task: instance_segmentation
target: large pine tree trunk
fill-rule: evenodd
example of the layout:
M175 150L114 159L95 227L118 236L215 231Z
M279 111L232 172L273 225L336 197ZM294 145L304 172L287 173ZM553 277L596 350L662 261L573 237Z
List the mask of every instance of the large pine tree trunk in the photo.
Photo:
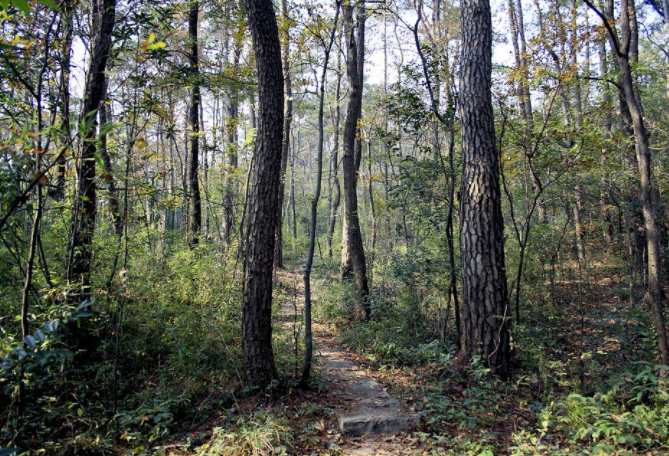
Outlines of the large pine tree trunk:
M505 269L503 230L499 176L499 163L495 143L494 118L491 96L492 48L492 26L489 0L462 0L461 6L462 46L460 89L460 106L463 162L461 200L462 327L462 357L480 356L495 373L504 376L508 373L509 344L507 283Z
M283 79L280 42L275 14L271 0L243 0L252 37L258 74L259 104L258 127L253 166L253 181L248 204L248 227L244 263L244 288L242 306L242 346L246 384L265 389L277 376L272 349L271 303L274 250L278 223L277 210L281 163L284 108Z
M80 152L77 169L77 185L74 203L68 250L68 259L66 271L67 282L72 287L81 285L81 296L88 296L89 278L92 254L92 244L95 227L96 213L96 163L95 159L96 147L96 114L103 96L105 83L105 71L111 45L111 41L115 20L115 12L116 0L101 0L99 4L95 3L93 22L93 35L91 41L91 55L87 73L81 113Z
M191 47L189 57L191 75L194 79L190 111L190 153L188 159L188 176L189 210L190 223L189 228L189 241L191 245L195 245L199 243L199 237L202 223L201 208L201 199L198 176L199 172L199 110L201 99L200 94L198 46L198 40L197 36L198 26L199 4L197 0L190 4L189 19L189 35Z

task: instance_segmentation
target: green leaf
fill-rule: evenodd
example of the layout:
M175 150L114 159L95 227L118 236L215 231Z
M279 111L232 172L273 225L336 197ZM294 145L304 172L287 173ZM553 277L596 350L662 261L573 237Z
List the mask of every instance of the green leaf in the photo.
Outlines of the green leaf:
M152 50L166 47L166 44L163 42L157 42L147 46L147 50Z
M24 0L12 0L12 4L18 9L25 13L26 14L30 14L30 7L28 3Z
M121 127L124 124L116 123L105 123L100 129L99 137L100 136L107 134L114 129Z
M83 416L84 412L80 407L77 412L79 417Z
M4 11L5 10L8 9L9 5L9 0L0 0L0 5Z
M50 8L55 11L60 13L62 12L60 9L57 5L57 4L50 0L37 0L38 2Z

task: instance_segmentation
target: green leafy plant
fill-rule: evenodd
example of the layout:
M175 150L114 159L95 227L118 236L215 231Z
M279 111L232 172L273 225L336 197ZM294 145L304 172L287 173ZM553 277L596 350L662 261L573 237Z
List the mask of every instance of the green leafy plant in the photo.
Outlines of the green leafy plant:
M289 454L293 437L290 428L285 419L267 412L262 412L255 415L241 418L229 429L221 428L215 428L211 440L197 449L197 454L202 456L206 455L217 456L277 456Z

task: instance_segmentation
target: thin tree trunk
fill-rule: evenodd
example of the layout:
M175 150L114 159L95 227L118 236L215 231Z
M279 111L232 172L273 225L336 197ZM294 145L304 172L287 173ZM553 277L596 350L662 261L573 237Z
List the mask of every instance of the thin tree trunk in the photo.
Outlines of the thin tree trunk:
M223 206L224 214L223 221L225 241L230 246L235 221L234 200L234 196L236 192L236 184L233 175L238 166L238 137L237 133L239 113L239 96L237 87L233 87L232 92L229 98L228 115L228 123L226 127L228 144L226 157L228 169L225 185ZM241 50L241 44L236 42L235 46L233 60L233 68L238 69L240 64ZM255 117L253 105L252 106L252 113Z
M669 1L667 0L662 0L663 9L664 13L664 18L666 30L666 32L669 38ZM666 97L669 98L669 73L667 74L666 91ZM667 63L669 66L669 54L667 54Z
M275 249L274 268L283 268L283 222L283 208L285 189L285 179L290 148L290 133L293 111L292 88L292 84L290 72L290 26L285 32L285 34L282 45L282 56L284 79L284 88L285 100L284 113L283 140L281 164L281 175L279 187L279 203L277 207L279 224L277 231L277 237ZM282 13L287 19L288 15L288 0L282 0Z
M573 89L573 95L575 102L576 129L580 128L582 121L583 108L582 103L582 94L579 76L577 53L578 49L580 49L580 44L578 36L577 19L578 11L576 5L576 0L570 0L570 14L571 18L570 31L570 43L569 64L575 78Z
M309 380L313 351L313 343L311 317L311 298L310 277L312 269L316 239L317 210L321 192L322 169L324 138L324 108L326 77L328 69L328 63L331 49L335 38L337 25L339 14L339 4L337 4L330 40L325 50L323 66L323 70L320 83L320 93L318 117L317 174L315 192L311 207L310 241L308 253L303 275L305 289L304 293L305 297L305 358L302 373L301 383L304 384Z
M369 287L372 288L374 262L377 233L377 225L373 189L372 166L372 154L371 141L367 141L368 151L368 188L370 203L370 212L372 220L372 227L370 251L369 268L370 271L369 276Z
M120 209L120 201L119 201L110 157L107 150L107 133L101 132L99 141L100 141L99 151L104 167L104 175L100 177L105 178L109 196L109 204L114 232L117 236L121 236L123 228ZM101 129L104 129L108 121L107 116L107 108L106 104L108 80L105 79L104 91L100 107L98 112Z
M575 227L576 244L579 263L583 266L585 266L585 252L583 236L583 229L581 217L583 209L582 186L578 184L575 190L575 194L576 202L573 207L573 211Z
M208 148L206 141L206 135L202 135L203 147L202 156L203 178L204 208L204 235L205 239L209 236L210 228L209 192L209 171ZM206 127L204 113L204 106L201 101L199 105L200 116L200 120L203 124L201 129L206 132ZM214 133L214 139L215 137L215 131Z
M359 221L357 195L357 174L355 150L356 134L362 106L362 82L359 70L357 46L353 21L353 5L343 5L347 40L347 71L349 83L349 101L343 139L344 154L343 159L345 221L342 254L342 278L350 278L355 271L355 285L357 292L357 301L365 316L369 317L371 311L367 297L369 292L368 287L365 255Z
M335 93L334 139L334 143L331 161L332 161L333 175L332 179L334 188L334 198L330 206L329 223L326 242L326 247L329 257L333 258L332 243L336 225L337 213L341 200L341 190L338 176L339 162L339 157L338 157L340 141L340 92L342 71L341 70L341 53L337 52L337 83Z
M199 184L199 110L201 101L200 92L198 45L198 25L199 5L198 0L191 1L189 16L189 28L190 50L189 59L191 75L194 79L193 84L189 123L190 129L190 151L188 165L189 216L190 220L189 230L190 234L189 239L190 245L198 245L202 222L201 207L201 198Z
M63 41L61 46L60 59L60 96L62 105L63 127L63 147L70 148L72 140L71 136L70 101L70 74L71 50L73 31L73 14L71 4L69 0L63 0L60 5L63 15ZM66 159L65 154L60 154L57 160L57 175L55 189L52 193L54 199L59 201L63 199L65 195L65 189Z
M291 206L292 226L292 230L293 240L295 240L297 236L296 217L295 189L295 162L297 158L297 154L300 148L300 131L298 128L297 135L297 147L293 146L293 151L292 158L290 163L291 171L291 183L290 194Z
M600 214L603 225L602 233L606 245L610 245L612 241L613 231L613 225L611 221L611 216L607 204L608 194L607 196L608 178L607 173L604 174L603 185L600 194ZM609 113L610 97L608 91L608 86L604 86L602 93L602 102L604 113L604 127L603 138L606 142L611 136L611 117ZM608 75L606 45L606 39L603 35L598 41L599 67L600 78L606 79ZM608 148L605 147L602 152L602 164L606 163Z

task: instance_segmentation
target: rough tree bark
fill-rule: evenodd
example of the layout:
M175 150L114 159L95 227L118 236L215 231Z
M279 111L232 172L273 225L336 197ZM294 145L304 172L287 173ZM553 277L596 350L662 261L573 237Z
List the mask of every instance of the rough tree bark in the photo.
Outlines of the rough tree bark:
M493 372L502 376L507 376L510 349L507 283L505 267L498 157L495 142L494 119L491 96L492 50L492 32L491 13L489 0L462 0L461 8L462 47L460 85L460 109L463 163L462 172L461 207L462 324L461 357L481 356L485 364L490 366Z
M253 165L253 181L248 204L248 226L244 262L244 287L242 305L242 347L244 363L245 383L263 389L269 386L277 376L272 349L271 303L274 250L278 223L277 211L282 145L284 108L283 77L281 57L281 48L276 18L271 0L242 0L252 37L258 75L259 106L258 113L258 126Z

